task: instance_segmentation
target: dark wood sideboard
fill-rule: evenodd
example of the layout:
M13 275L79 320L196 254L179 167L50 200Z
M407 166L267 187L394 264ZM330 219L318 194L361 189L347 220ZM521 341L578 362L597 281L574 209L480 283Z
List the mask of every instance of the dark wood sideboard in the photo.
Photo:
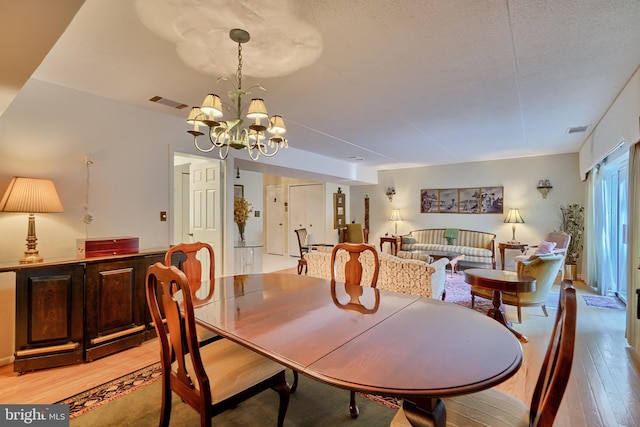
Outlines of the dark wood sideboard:
M141 252L135 254L79 259L11 266L1 265L0 271L16 271L16 302L14 371L21 372L90 361L142 343L156 334L146 304L144 288L147 267L156 262L162 262L166 249Z

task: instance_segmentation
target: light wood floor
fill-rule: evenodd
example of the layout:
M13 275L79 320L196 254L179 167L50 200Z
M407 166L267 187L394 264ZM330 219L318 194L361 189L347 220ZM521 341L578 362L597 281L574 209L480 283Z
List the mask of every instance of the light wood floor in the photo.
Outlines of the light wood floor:
M580 295L591 292L580 282L575 283L578 293L578 325L573 370L556 426L640 426L640 360L628 346L624 337L625 311L588 307ZM157 343L153 340L135 348L88 363L27 373L19 377L13 372L11 364L0 368L0 403L53 403L157 361L160 357ZM540 308L524 308L523 313L523 324L514 323L514 327L529 338L529 342L523 345L525 362L516 376L497 387L517 398L528 403L535 384L555 315L555 310L549 310L550 317L544 317ZM516 319L515 309L507 306L507 315L512 320ZM284 272L296 274L295 268Z

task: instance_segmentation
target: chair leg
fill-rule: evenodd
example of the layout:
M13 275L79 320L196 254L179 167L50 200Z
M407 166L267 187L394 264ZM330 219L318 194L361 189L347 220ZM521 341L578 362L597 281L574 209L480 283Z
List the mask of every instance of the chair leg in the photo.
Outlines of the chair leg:
M355 401L355 391L350 391L350 401L349 408L350 414L352 418L357 418L359 414L359 410Z
M297 390L298 382L298 372L294 370L293 371L293 379L294 377L292 384L290 388L290 393L293 394Z
M547 313L546 306L544 305L541 306L543 312L546 318L547 316L548 318L548 311Z
M472 294L471 297L471 308L474 308L475 302L475 295Z
M277 375L278 382L272 389L276 391L279 395L278 423L277 422L278 427L282 427L288 406L290 395L290 388L287 383L284 370Z
M521 306L518 305L517 308L518 323L522 324L522 315Z
M162 391L161 414L159 426L168 427L170 422L172 403L172 392L170 388L170 384L169 375L166 375L163 371L162 376L163 389Z

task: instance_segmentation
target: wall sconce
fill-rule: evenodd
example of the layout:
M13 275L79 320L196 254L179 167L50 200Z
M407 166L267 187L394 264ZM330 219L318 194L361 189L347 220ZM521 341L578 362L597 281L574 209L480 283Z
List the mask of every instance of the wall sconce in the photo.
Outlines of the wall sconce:
M385 193L388 198L391 203L393 199L393 197L396 193L395 188L391 187L389 187Z
M547 195L552 188L553 188L550 182L550 180L546 179L544 180L539 180L538 184L537 189L541 194L544 199Z

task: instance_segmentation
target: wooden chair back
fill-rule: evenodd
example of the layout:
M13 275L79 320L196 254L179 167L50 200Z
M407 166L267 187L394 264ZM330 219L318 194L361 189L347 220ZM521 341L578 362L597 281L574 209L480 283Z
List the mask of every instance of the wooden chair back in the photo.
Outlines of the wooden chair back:
M212 417L269 388L274 389L279 395L278 426L282 426L288 405L290 389L286 382L284 367L253 351L226 339L221 339L201 348L197 337L192 294L187 276L175 266L165 266L159 262L147 268L146 285L146 295L148 304L161 347L160 359L162 370L162 399L160 426L168 426L171 414L173 392L199 413L201 426L210 426ZM166 319L166 330L163 325L161 307Z
M172 258L175 253L181 253L185 255L186 259L180 262L178 266L180 270L184 272L188 280L194 303L203 302L209 300L212 296L214 291L215 275L215 258L213 249L209 244L201 242L196 242L192 243L181 243L172 247L166 252L163 265L168 266L172 265ZM206 261L209 267L208 272L209 288L206 296L200 298L197 294L202 286L202 262L198 258L198 254L206 254Z
M304 253L308 252L309 249L306 243L307 241L307 232L306 228L302 228L300 229L296 229L295 232L297 236L298 246L299 244L300 257L302 258L304 254Z
M208 377L203 367L198 340L196 333L192 295L188 280L185 274L175 266L165 266L160 263L156 263L147 269L146 292L147 302L161 347L161 361L163 388L167 390L173 390L184 401L201 413L211 403L211 391ZM162 325L161 305L166 319L166 330ZM182 301L178 302L174 296L180 291ZM193 367L193 371L189 373L187 361ZM172 363L175 359L177 369L172 369ZM182 304L184 314L181 313L180 304ZM167 409L163 401L163 409Z
M335 245L332 251L330 264L331 268L331 280L335 282L336 276L336 255L339 251L343 250L348 253L349 258L345 265L345 284L350 285L360 285L363 273L363 267L359 260L360 255L365 252L371 252L374 262L374 269L370 284L371 288L376 286L379 273L380 264L377 252L373 246L362 243L358 244L344 243Z
M549 343L533 395L530 410L530 425L540 427L551 427L557 414L571 373L575 343L577 311L576 293L571 281L565 280L561 285L557 315Z

